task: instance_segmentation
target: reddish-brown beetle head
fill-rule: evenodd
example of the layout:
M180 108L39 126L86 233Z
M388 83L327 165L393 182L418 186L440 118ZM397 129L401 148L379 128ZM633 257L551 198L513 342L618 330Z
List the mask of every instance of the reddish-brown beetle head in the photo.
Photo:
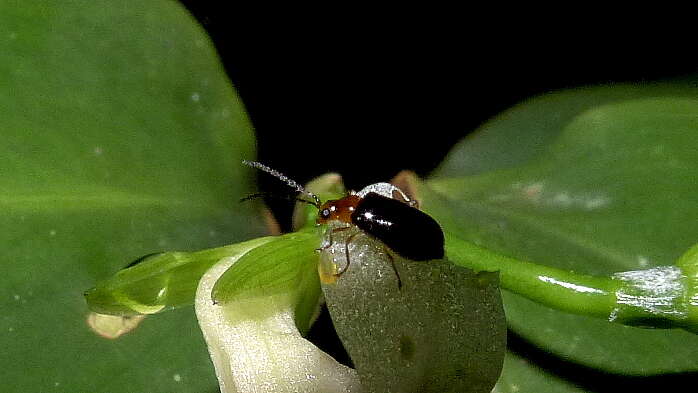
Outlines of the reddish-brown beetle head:
M361 199L358 195L349 195L345 197L337 200L331 200L327 201L320 206L317 221L318 224L323 224L333 220L338 220L347 223L352 223L351 216L358 205Z

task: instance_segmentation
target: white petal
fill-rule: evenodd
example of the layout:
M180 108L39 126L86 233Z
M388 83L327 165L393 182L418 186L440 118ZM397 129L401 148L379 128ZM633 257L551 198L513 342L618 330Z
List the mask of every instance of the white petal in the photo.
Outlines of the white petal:
M224 258L210 269L201 279L197 292L195 306L198 320L208 346L222 393L273 392L361 392L356 371L342 365L301 336L294 323L293 307L288 294L254 298L214 305L211 298L211 291L216 281L239 257Z

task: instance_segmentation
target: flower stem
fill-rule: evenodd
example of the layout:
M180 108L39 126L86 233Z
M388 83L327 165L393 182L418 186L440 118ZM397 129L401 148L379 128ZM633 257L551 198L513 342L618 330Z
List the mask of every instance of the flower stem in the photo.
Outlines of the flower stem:
M698 334L698 297L696 293L698 248L694 248L681 258L677 266L654 267L650 269L617 273L610 276L591 276L515 259L498 254L463 240L446 231L445 236L448 258L456 264L478 271L499 272L501 287L552 308L572 313L604 318L610 321L635 326L667 328L680 327Z

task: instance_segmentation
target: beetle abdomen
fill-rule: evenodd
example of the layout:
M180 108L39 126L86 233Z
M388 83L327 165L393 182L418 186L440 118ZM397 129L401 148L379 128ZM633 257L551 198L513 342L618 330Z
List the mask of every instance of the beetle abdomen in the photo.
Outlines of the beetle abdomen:
M369 193L362 198L352 216L352 222L363 231L376 238L398 254L408 259L419 261L444 258L444 236L442 230L436 221L427 214L404 203L375 193Z

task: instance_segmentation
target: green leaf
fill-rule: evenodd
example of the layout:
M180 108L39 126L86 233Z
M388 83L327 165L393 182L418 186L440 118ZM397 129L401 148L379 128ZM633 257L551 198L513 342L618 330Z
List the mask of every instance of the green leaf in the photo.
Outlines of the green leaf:
M694 333L698 334L698 329L695 325L695 321L698 321L698 243L690 249L678 260L676 265L681 269L687 280L687 289L686 298L689 304L688 311L688 316L687 320L694 324L691 328Z
M698 122L698 93L695 89L666 85L644 87L615 86L566 92L534 99L509 111L482 127L479 133L458 145L427 185L438 193L438 200L424 200L424 206L448 231L488 249L517 258L590 275L600 275L672 264L698 237L698 204L694 203L698 190ZM641 375L698 370L698 336L679 330L647 330L616 325L599 319L569 314L547 308L505 291L504 302L510 328L533 343L569 360L612 372Z
M103 339L90 330L83 292L140 256L169 249L194 250L234 243L260 234L262 225L253 215L253 205L238 205L237 200L252 190L251 170L239 164L241 159L254 157L253 134L248 120L205 34L181 6L171 1L107 1L50 3L9 1L0 4L0 125L3 141L0 147L0 238L3 272L0 278L0 341L4 360L0 372L4 392L59 391L160 392L211 391L218 387L192 308L146 318L136 329L116 340Z
M194 298L199 281L205 272L221 259L240 256L251 250L276 238L270 237L263 237L232 245L193 252L165 252L146 257L135 265L121 271L109 279L99 283L96 287L86 292L86 299L92 311L103 314L122 315L152 314L194 304Z
M409 261L396 256L389 258L382 243L355 229L335 232L332 237L332 245L325 248L321 254L320 268L326 302L335 327L357 370L363 387L370 392L490 392L499 375L505 350L506 329L499 291L497 274L485 272L478 274L444 260L422 261ZM349 265L340 276L335 275L347 265L345 244L348 240Z
M279 236L245 254L218 279L212 290L212 301L226 303L248 298L268 297L281 294L289 296L295 308L295 316L298 328L302 333L308 330L317 311L319 303L320 287L317 272L318 254L316 250L320 241L317 228L309 228L301 231ZM279 311L274 309L254 307L244 314L245 318L262 319Z
M564 380L543 370L530 361L507 351L504 361L504 364L501 376L492 392L493 393L583 393L585 391Z

